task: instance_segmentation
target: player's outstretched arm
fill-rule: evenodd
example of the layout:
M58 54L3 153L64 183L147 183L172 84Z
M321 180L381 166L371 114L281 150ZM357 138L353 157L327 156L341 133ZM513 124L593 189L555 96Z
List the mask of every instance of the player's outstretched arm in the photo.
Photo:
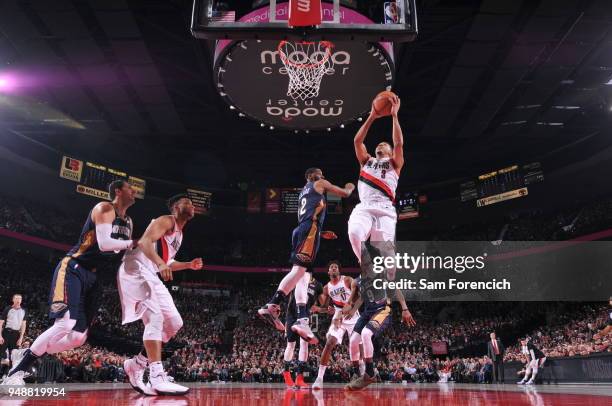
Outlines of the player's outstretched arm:
M149 260L150 259L157 267L162 277L165 281L172 280L172 270L158 254L154 248L154 243L174 227L174 219L169 215L158 217L158 218L151 222L138 242L138 246Z
M400 98L396 96L391 99L392 106L391 113L393 125L392 135L393 141L393 156L392 160L395 170L399 174L404 164L403 145L403 135L399 121L398 116L400 105Z
M174 272L183 270L187 269L194 270L201 270L203 267L203 262L202 258L196 258L191 261L187 262L172 261L169 265L170 269Z
M403 321L409 326L415 326L416 322L413 317L407 306L404 296L401 290L396 288L395 295L400 304L402 311L402 321Z
M96 233L96 239L100 250L104 252L125 250L135 245L133 240L124 240L114 239L111 237L112 231L112 223L115 218L115 210L112 204L108 202L99 202L94 208L92 212L92 219L95 225Z
M349 197L354 190L355 189L355 185L351 183L346 183L344 188L335 185L324 179L316 181L314 186L316 191L322 194L327 193L331 193L340 197L344 198Z
M371 112L356 134L354 138L354 146L357 160L362 167L370 158L370 155L367 151L364 141L373 122L378 116L373 107L372 106Z

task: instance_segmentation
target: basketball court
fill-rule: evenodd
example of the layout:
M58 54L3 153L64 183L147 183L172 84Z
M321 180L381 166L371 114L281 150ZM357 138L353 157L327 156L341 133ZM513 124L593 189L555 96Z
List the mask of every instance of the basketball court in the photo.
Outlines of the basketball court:
M346 392L341 384L329 384L321 391L285 389L284 385L274 384L199 384L188 384L192 389L187 396L177 397L143 397L135 392L126 384L65 384L66 396L61 398L44 398L46 405L127 405L251 405L255 406L276 405L290 406L313 405L319 406L372 405L390 406L399 404L412 405L423 405L446 404L458 406L468 405L507 406L544 406L560 404L568 405L597 406L612 405L612 385L586 385L578 384L526 386L511 385L433 384L385 384L373 385L363 392ZM5 396L0 398L3 405L28 405L38 403L44 399L18 399Z
M378 12L366 15L350 5L351 1L292 0L284 2L274 0L254 2L260 5L246 8L243 0L194 0L190 30L194 37L207 43L212 52L212 82L219 96L235 114L235 119L250 119L268 131L287 130L306 136L312 131L328 131L332 137L334 131L364 119L369 114L373 99L382 92L394 90L400 56L411 43L418 40L418 11L415 0L388 1ZM281 384L201 383L187 383L191 390L186 396L147 397L135 392L128 384L75 384L58 385L36 385L27 388L65 387L65 395L56 398L48 397L0 395L0 405L61 404L86 405L281 405L285 406L398 405L521 405L544 406L557 404L591 406L612 405L612 384L571 384L520 386L513 384L374 384L359 392L346 391L343 384L325 384L324 390L290 389Z

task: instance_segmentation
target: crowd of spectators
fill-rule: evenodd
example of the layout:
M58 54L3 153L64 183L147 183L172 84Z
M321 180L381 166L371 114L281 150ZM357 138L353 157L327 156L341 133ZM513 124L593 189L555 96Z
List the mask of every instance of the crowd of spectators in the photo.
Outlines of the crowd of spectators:
M608 351L612 353L612 344L608 338L594 338L606 321L608 315L606 305L595 306L591 305L585 305L569 312L557 312L555 319L552 324L540 326L529 334L534 345L542 350L547 357L568 357ZM506 361L521 360L520 346L516 344L508 348L505 357Z
M563 209L550 210L534 209L508 214L501 218L489 219L485 222L476 220L470 223L449 224L444 230L439 230L429 237L436 240L459 241L494 241L500 239L511 241L548 241L563 240L580 236L612 227L612 199L602 199L598 201L586 203ZM274 235L264 235L253 238L246 236L238 237L230 234L214 233L214 244L206 243L208 237L196 232L190 227L190 237L185 244L192 247L205 247L207 264L276 267L287 266L289 247L287 237L278 238ZM74 218L58 210L34 201L0 196L0 227L70 245L75 242L82 226L82 218ZM323 263L330 259L338 259L345 264L355 264L354 256L348 246L345 238L342 234L338 240L324 241L325 248L321 253ZM277 217L269 217L268 226L272 228L286 228ZM262 221L253 222L248 215L244 217L245 227L249 227L249 223L257 223L253 228ZM398 236L402 236L402 227L406 227L408 223L399 223L398 228Z
M606 320L603 306L588 304L568 311L558 310L545 304L514 310L512 304L488 304L485 308L478 304L419 303L411 306L418 323L417 327L409 329L399 323L399 314L394 314L394 323L377 342L376 365L382 381L436 382L441 381L472 382L491 382L491 362L485 357L456 357L444 359L432 354L431 342L444 342L452 354L483 344L490 331L504 329L518 331L528 325L528 317L547 311L559 316L523 332L531 335L535 343L550 357L582 355L612 350L608 341L592 337ZM172 292L177 306L184 319L184 326L172 343L174 349L166 361L167 368L178 380L205 381L281 382L283 368L284 336L259 323L254 310L267 300L272 291L270 286L252 285L253 279L246 288L234 288L229 295L206 295L201 291L181 288ZM23 304L29 311L26 343L30 342L48 326L46 301L50 276L61 253L35 254L25 250L0 248L0 268L3 278L0 288L0 300L6 304L14 292L23 293ZM111 350L102 346L87 346L43 358L38 366L41 380L93 382L124 381L122 365L125 355L120 349ZM566 238L577 233L594 231L610 223L611 202L605 201L573 211L555 213L553 220L544 213L532 213L518 216L508 223L507 237L527 240ZM59 213L30 202L0 198L0 227L57 241L74 242L81 225L67 220ZM109 269L103 280L103 293L98 317L91 331L92 336L111 336L139 343L142 336L142 322L121 326L121 312L117 291L114 285L114 271ZM276 265L266 262L268 255L278 258L278 250L266 240L237 244L222 260L261 265ZM335 348L326 380L334 382L348 381L349 360L346 344ZM476 233L468 227L453 228L455 239L493 239L501 224L491 224ZM323 344L311 346L307 366L311 378L316 371ZM319 316L315 328L322 339L329 322L326 316ZM520 359L518 346L506 343L509 347L506 356L507 362ZM349 251L336 247L332 244L329 248L334 255ZM541 217L549 227L540 224ZM250 252L260 252L253 257Z

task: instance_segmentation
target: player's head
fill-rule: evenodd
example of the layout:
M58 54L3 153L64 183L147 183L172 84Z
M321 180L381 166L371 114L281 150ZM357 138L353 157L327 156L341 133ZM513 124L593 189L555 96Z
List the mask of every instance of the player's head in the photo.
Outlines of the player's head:
M22 298L21 294L17 293L13 295L12 300L14 305L17 306L21 305L22 299Z
M323 174L321 169L312 167L314 168L308 168L305 173L305 177L307 181L313 181L311 182L317 181L324 178Z
M328 263L328 274L331 280L335 280L339 279L340 275L341 265L339 261L337 260L333 260Z
M192 201L187 194L177 194L168 199L167 204L169 211L174 215L178 217L184 217L188 219L188 220L193 218L195 214L195 209Z
M491 332L490 334L490 338L492 339L496 339L496 334L495 332Z
M134 205L135 199L135 192L130 184L126 180L122 179L118 179L110 183L108 187L109 196L112 201L117 201L126 206Z
M384 158L389 157L389 159L392 155L392 149L391 145L387 142L381 142L376 146L375 153L377 158Z

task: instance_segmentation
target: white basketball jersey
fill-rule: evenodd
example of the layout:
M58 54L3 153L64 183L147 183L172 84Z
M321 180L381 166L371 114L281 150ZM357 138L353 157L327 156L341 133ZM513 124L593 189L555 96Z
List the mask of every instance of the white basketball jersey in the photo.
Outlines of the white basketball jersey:
M176 255L180 248L184 234L178 228L174 220L174 227L172 231L161 237L158 241L154 242L154 248L157 253L164 261L168 265L173 262ZM125 255L124 261L127 261L131 259L135 259L157 270L157 268L142 251L139 247L132 250L128 250Z
M350 298L350 287L346 287L346 281L345 276L341 275L337 283L328 282L327 286L328 294L335 309L333 319L339 318L343 319L343 324L355 324L359 317L359 313L357 310L354 314L352 318L348 319L344 319L341 313L343 308L348 302Z
M358 190L360 201L363 203L395 202L395 194L399 179L397 172L393 166L390 158L377 159L371 157L363 166L360 173L358 184Z
M334 307L342 309L348 302L350 297L350 288L346 287L345 279L345 275L341 275L337 283L333 284L330 280L327 285L328 293Z

